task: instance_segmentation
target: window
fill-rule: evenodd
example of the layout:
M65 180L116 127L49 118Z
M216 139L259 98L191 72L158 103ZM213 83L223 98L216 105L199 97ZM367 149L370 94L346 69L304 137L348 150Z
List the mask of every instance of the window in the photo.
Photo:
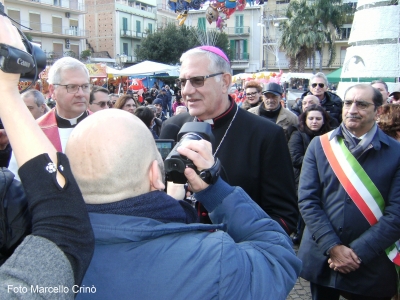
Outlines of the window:
M123 27L122 25L124 31L127 31L128 29L128 19L124 17L122 19L123 23L122 21L123 25L122 23Z
M72 35L77 36L78 34L78 21L76 20L71 20L70 18L70 26L69 35Z
M128 54L128 43L123 43L123 54L129 55Z
M202 17L198 19L198 26L197 24L198 29L205 32L206 30L206 18L204 17Z
M148 31L151 35L153 32L153 24L149 23L148 26Z
M7 13L9 17L17 22L20 22L20 11L8 9L7 12ZM16 23L15 26L18 26Z
M248 41L246 40L231 40L230 42L230 46L231 54L233 58L233 60L247 60L249 59L248 48L247 50L248 45Z
M29 13L29 18L30 24L29 22L30 29L31 27L33 31L41 31L40 14L34 13Z
M243 25L243 15L236 15L235 18L235 34L243 34L244 30Z
M62 31L62 18L53 16L52 19L52 33L60 34L64 33Z
M344 27L340 28L340 30L339 39L344 40L345 40L349 39L351 31L351 28L349 27Z
M344 63L346 54L346 51L348 47L346 46L342 46L340 49L340 55L341 67Z
M141 22L140 21L136 21L136 31L137 33L141 33Z

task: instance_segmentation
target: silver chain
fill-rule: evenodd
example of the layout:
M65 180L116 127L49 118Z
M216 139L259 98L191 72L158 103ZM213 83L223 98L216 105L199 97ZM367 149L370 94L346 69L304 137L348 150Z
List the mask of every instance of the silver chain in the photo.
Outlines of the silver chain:
M236 117L237 113L239 109L238 105L235 113L229 125L224 134L224 135L221 140L218 146L213 155L214 159L216 155L226 136L232 124ZM194 121L198 122L198 121L197 117L195 117Z
M213 155L214 157L214 159L216 155L226 136L232 124L235 119L236 116L239 109L238 105L235 113L228 127L225 132L225 133L220 142L218 146Z

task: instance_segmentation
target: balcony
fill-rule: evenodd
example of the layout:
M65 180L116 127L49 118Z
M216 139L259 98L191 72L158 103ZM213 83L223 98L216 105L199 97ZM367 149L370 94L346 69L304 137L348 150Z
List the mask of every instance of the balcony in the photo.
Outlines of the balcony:
M39 6L44 5L42 6L46 6L49 8L53 8L59 11L71 12L81 14L86 13L87 11L84 1L70 0L28 0L30 1L24 0L16 0L16 2L19 2L26 6L35 7L39 9L38 5Z
M121 30L120 33L120 37L136 39L139 39L146 38L148 34L145 32L140 32L129 30Z
M262 65L263 69L273 70L282 69L284 70L289 68L289 62L285 59L279 61L279 68L276 61L269 60L268 63L268 68L266 68L266 61L264 60L262 61ZM333 70L339 68L343 66L343 62L342 62L338 59L335 60L330 67L327 67L328 60L323 58L322 65L323 70ZM312 63L311 61L307 61L305 68L308 72L312 70ZM317 70L318 71L320 67L320 60L317 58L315 62L315 66Z
M242 27L227 27L224 31L229 37L242 36L249 36L250 34L250 27L248 26L244 26Z
M235 53L231 58L231 60L236 62L241 61L247 61L245 62L249 61L249 53Z
M24 21L19 22L25 26L30 28L33 30L29 30L23 27L16 25L18 27L25 33L28 33L34 36L40 35L45 37L66 38L79 39L88 37L88 31L80 28L73 28L66 26L56 26L51 24L39 23Z

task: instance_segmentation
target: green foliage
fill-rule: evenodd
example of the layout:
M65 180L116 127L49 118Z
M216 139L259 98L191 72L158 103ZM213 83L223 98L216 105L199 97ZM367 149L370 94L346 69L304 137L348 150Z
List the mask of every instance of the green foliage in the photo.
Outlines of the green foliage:
M27 33L25 33L25 35L27 39L27 40L32 42L32 38L31 34Z
M166 27L151 34L148 34L147 37L142 40L139 50L134 52L139 61L149 60L167 64L177 64L182 53L192 48L200 45L196 37L191 29L184 25L179 27L172 23L169 23ZM229 48L229 42L226 34L219 34L216 45L222 49L227 53Z
M351 13L352 9L350 5L342 3L342 0L317 0L313 2L305 0L295 0L290 2L287 8L286 15L288 19L281 23L280 28L282 31L282 36L280 46L286 51L287 55L293 62L293 58L298 61L299 68L299 72L303 72L307 59L313 57L316 49L323 49L324 42L327 42L330 55L328 65L331 65L335 57L335 50L334 43L339 30Z
M81 58L86 58L91 56L91 51L88 49L81 51Z

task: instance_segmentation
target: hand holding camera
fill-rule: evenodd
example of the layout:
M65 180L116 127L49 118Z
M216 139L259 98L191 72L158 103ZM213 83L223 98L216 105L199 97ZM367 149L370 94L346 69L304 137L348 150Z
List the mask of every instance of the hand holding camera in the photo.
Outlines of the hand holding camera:
M208 187L208 184L200 177L198 173L204 170L212 168L214 165L214 158L212 154L212 148L211 143L205 140L191 140L177 148L177 151L182 155L190 159L197 168L198 172L197 172L192 168L188 167L185 169L184 174L187 179L192 191L194 192L198 192Z

